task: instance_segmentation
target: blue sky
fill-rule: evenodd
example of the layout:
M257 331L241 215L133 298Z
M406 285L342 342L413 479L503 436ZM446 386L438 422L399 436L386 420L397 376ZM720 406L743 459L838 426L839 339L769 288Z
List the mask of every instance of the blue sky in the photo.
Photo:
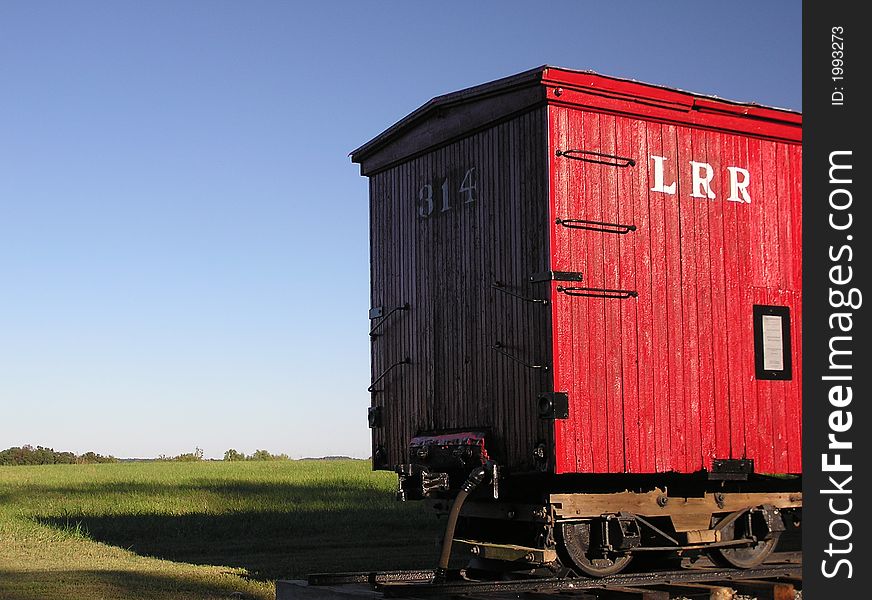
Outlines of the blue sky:
M369 326L367 184L346 154L432 97L545 64L583 69L737 99L801 110L800 2L514 2L176 1L2 2L0 13L0 448L28 443L81 452L90 450L122 456L176 454L200 447L216 458L231 446L247 453L262 448L299 457L331 454L368 455Z

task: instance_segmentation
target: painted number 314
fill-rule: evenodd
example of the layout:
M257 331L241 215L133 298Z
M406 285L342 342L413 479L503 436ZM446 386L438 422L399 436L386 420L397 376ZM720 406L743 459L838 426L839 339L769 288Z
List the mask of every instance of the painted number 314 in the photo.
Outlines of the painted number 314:
M458 196L454 201L458 203L471 203L475 201L476 195L475 166L466 171L457 191ZM420 188L418 196L418 216L424 218L431 216L435 209L434 188L432 184L425 184ZM442 180L441 188L437 194L440 207L439 212L445 212L451 209L452 203L452 198L450 182L448 176Z

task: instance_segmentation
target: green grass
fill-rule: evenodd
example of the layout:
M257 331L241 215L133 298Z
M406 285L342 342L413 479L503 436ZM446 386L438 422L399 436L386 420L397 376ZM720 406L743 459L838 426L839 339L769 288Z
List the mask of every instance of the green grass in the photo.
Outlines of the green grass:
M0 467L0 599L28 600L79 597L93 599L198 599L235 597L273 599L275 579L301 577L310 572L429 567L438 559L437 541L443 524L414 503L407 505L393 501L395 478L391 473L371 473L368 461L329 461L223 462L177 463L168 462L18 467Z

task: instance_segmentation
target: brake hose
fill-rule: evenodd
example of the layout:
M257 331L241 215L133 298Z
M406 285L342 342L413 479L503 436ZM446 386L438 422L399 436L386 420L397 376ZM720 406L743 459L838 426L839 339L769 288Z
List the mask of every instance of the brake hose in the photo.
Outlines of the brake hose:
M480 485L493 476L494 470L494 461L487 461L471 472L453 501L449 514L439 562L436 574L437 578L444 578L448 568L456 525L462 507L469 494Z

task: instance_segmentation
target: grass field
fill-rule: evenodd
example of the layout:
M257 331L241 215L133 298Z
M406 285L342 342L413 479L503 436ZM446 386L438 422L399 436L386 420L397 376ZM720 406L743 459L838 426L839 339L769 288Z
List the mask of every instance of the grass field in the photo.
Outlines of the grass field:
M345 460L337 461L215 462L179 463L165 462L19 467L0 467L0 600L88 599L137 599L274 598L274 579L306 575L311 572L423 567L433 566L438 556L437 541L444 523L427 514L418 503L404 504L393 501L394 477L391 473L371 473L368 461Z

